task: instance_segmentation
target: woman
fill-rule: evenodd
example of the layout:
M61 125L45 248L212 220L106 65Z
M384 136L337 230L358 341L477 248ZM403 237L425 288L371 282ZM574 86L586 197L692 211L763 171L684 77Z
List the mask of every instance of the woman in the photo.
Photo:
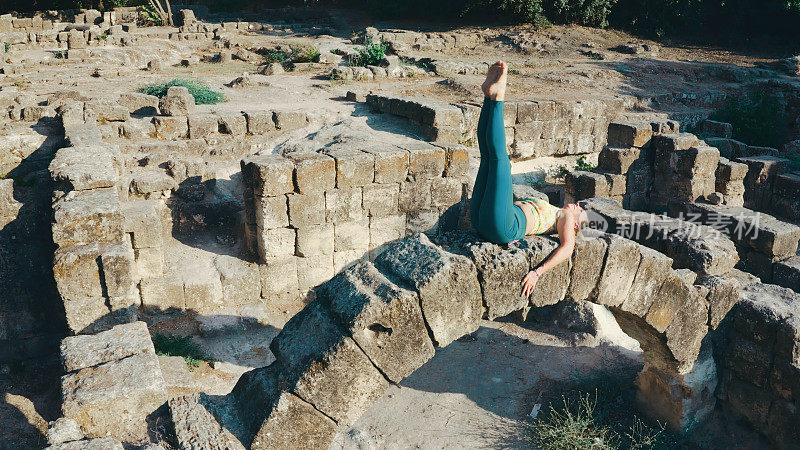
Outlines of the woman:
M584 210L576 204L569 204L562 208L558 208L541 199L527 199L514 203L511 176L511 165L506 151L503 109L508 67L505 62L499 61L490 67L482 89L485 96L477 130L481 159L471 201L471 221L476 230L483 238L498 244L506 244L528 235L558 233L560 245L543 263L526 275L522 281L522 294L527 297L532 293L538 279L546 272L570 257L574 248L575 237L580 224L587 222Z

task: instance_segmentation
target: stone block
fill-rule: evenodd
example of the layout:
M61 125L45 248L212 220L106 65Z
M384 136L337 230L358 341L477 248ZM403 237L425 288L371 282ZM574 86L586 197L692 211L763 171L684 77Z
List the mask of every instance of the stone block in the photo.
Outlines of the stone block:
M517 123L528 123L537 120L542 121L555 119L555 103L552 101L526 101L526 102L517 102L517 113L516 118Z
M676 273L669 273L660 288L654 295L654 300L644 320L660 333L665 331L676 315L678 311L688 300L692 298L693 288L689 285Z
M582 301L590 298L596 287L602 271L607 249L607 243L605 239L600 238L599 233L591 231L586 230L576 237L574 250L572 257L572 272L570 278L570 283L567 291L566 296L574 301Z
M280 258L295 254L296 236L296 230L288 228L279 228L270 230L257 229L257 245L260 258L264 261L274 258Z
M202 115L193 115L188 117L188 137L191 139L203 139L217 134L219 130L218 118L216 116L208 114Z
M701 273L710 274L724 274L730 272L739 260L733 241L710 228L686 223L679 229L672 232L667 236L666 241L667 246L666 253L674 259L676 267L688 268Z
M112 187L118 182L118 168L121 164L119 152L112 147L105 145L85 145L74 147L67 147L59 149L48 167L54 181L58 183L65 183L74 190L83 190Z
M700 123L700 130L702 134L712 137L728 138L732 138L732 126L730 123L726 123L707 119Z
M425 209L430 207L432 202L432 181L427 179L416 180L416 181L401 183L398 201L398 208L400 212L413 212Z
M135 248L134 252L136 264L137 279L141 278L160 277L164 271L164 256L162 247L150 247L146 248Z
M627 298L623 302L620 306L622 310L630 313L638 317L644 317L649 310L651 305L654 300L653 293L658 291L664 281L672 271L672 259L661 253L643 246L639 246L640 257L640 261Z
M159 194L164 192L168 192L178 189L175 179L160 169L158 170L140 170L135 172L132 176L130 187L130 193L148 198L153 194Z
M106 246L101 249L100 262L100 271L105 289L105 295L109 297L124 297L129 295L133 292L135 285L136 272L134 252L130 242L126 242L119 244L111 244Z
M622 174L626 174L631 168L636 166L642 156L642 150L635 147L626 147L622 148L607 146L599 153L598 168L611 173Z
M628 122L613 122L608 125L608 144L617 147L642 147L649 143L653 135L652 126L648 123L643 121L641 122L632 121Z
M406 224L406 215L392 215L384 217L370 217L370 247L374 249L387 243L405 236Z
M270 404L266 418L254 438L251 446L252 450L266 450L282 448L328 448L336 434L337 424L325 415L321 413L310 404L293 394L286 392L280 392Z
M352 250L338 251L333 253L334 273L339 273L359 262L359 261L366 260L369 255L366 249L360 249L358 250Z
M326 222L339 222L357 220L364 216L362 208L362 187L353 187L351 188L330 190L325 192L325 200Z
M426 143L412 143L414 144L401 143L399 146L409 151L409 163L408 174L416 179L428 179L442 176L445 168L445 153L443 149Z
M388 245L386 251L376 258L376 266L390 278L395 277L415 288L419 294L424 315L438 347L443 347L459 337L477 329L479 321L483 314L480 286L478 282L475 266L468 258L447 252L432 244L424 234L417 234Z
M335 273L333 254L327 255L320 255L309 257L303 257L297 258L298 287L302 293L318 286L333 277Z
M126 324L117 325L109 330L92 335L70 336L63 339L60 346L60 357L62 365L66 373L71 373L83 369L118 360L141 353L156 354L147 326L144 322L134 322Z
M181 273L181 277L183 282L184 296L187 310L198 311L217 310L226 305L223 296L223 286L220 274L214 264L210 261L203 261L192 265L188 270L184 269ZM257 290L260 295L260 283ZM248 279L249 284L254 282Z
M365 218L354 221L344 222L336 222L334 225L334 250L338 252L352 250L361 250L365 251L369 246L370 241L369 224L369 218Z
M438 207L448 207L458 203L462 200L463 188L463 184L462 180L451 178L433 178L431 181L431 206Z
M85 299L102 297L103 289L100 277L100 256L102 249L97 243L65 246L59 247L54 253L54 275L59 293L64 300L71 299ZM68 307L68 317L70 312Z
M277 129L285 132L304 127L308 122L308 118L304 113L289 111L273 111L273 120Z
M90 101L85 103L85 115L94 116L98 123L109 122L123 122L130 119L130 113L127 108L118 104L98 101Z
M139 200L137 201L121 203L121 212L124 218L124 232L131 235L133 248L149 248L162 247L163 243L163 234L161 228L162 225L159 210L159 202L156 200Z
M748 166L748 172L744 179L744 184L746 189L744 197L745 207L753 209L766 209L771 206L774 182L777 176L784 172L787 164L788 160L771 156L738 157L737 162L743 163Z
M538 307L557 303L564 299L570 283L571 260L567 260L554 267L539 278L537 285L530 297L530 305ZM528 237L516 244L519 247L525 251L529 258L529 265L532 270L538 267L557 249L559 244L554 238L543 236ZM523 311L524 316L527 311Z
M239 422L236 416L238 412L233 404L233 400L227 397L214 398L203 393L197 393L171 398L168 403L171 417L178 443L183 448L199 448L237 450L247 449L240 440L248 433Z
M185 116L189 115L194 111L195 105L195 100L186 87L180 86L171 86L167 91L166 95L159 100L159 109L161 113L166 116Z
M727 336L727 341L723 349L721 357L721 364L732 371L737 377L749 383L762 388L766 386L772 367L772 363L773 355L771 349L753 342L744 338L741 334L735 331L730 331Z
M773 282L778 285L784 287L794 290L796 292L800 292L800 256L794 256L784 261L776 262L773 266Z
M708 291L706 298L709 304L709 325L712 330L716 329L732 308L740 299L739 292L741 288L741 284L735 277L728 275L701 275L695 282L696 285L705 287Z
M222 114L218 119L219 132L222 134L227 134L236 137L244 137L247 132L247 122L244 115L237 113Z
M602 197L610 197L610 189L609 182L605 175L591 172L578 171L574 171L568 173L565 177L565 187L568 194L572 194L575 200L582 200L587 198Z
M189 137L189 130L187 116L166 117L158 116L153 118L153 122L155 127L155 133L157 138L165 140L185 139L185 138Z
M775 179L772 200L772 207L776 214L791 220L796 220L800 219L800 174L796 173L778 175Z
M159 98L155 96L136 92L132 93L122 93L118 98L117 103L121 106L126 108L129 113L135 115L154 115L158 114Z
M285 156L295 164L295 182L298 192L302 194L318 194L335 187L336 179L336 169L335 160L327 155L319 153L307 153L299 152L297 153L290 153Z
M259 270L257 266L247 262L237 257L224 255L217 255L214 259L214 265L219 273L222 286L223 298L226 305L234 305L239 306L244 304L257 302L260 298L261 291Z
M641 254L639 250L639 245L634 242L615 235L607 234L601 237L606 241L608 246L605 263L597 287L596 302L606 306L616 307L622 305L628 296L641 259Z
M325 152L335 160L336 168L336 187L340 189L362 186L373 182L374 178L374 157L370 154L358 150L350 149L338 149Z
M140 285L142 302L142 306L147 310L156 313L182 311L185 309L184 284L182 278L177 275L171 274L155 278L146 278L142 280Z
M267 197L255 196L255 217L258 228L265 230L288 227L289 225L289 218L287 202L287 197L283 195L272 197Z
M444 177L463 178L467 176L469 169L470 161L469 152L465 146L456 144L457 145L448 145L444 146L445 154L445 164Z
M356 344L332 319L328 310L318 301L314 301L287 322L283 329L269 346L276 357L286 368L285 373L293 392L342 426L352 425L374 401L380 397L388 386L388 382Z
M406 234L410 234L422 232L431 235L437 234L439 230L439 225L440 211L437 209L426 209L424 210L420 210L408 212L406 216Z
M297 228L323 224L326 220L325 197L319 193L314 194L288 194L288 223Z
M52 446L64 443L81 440L85 437L83 432L78 424L75 420L63 417L62 417L50 423L46 433L47 443ZM121 449L121 443L119 447Z
M247 132L252 135L262 135L267 134L276 130L275 123L273 119L273 113L268 111L249 111L244 113L247 125Z
M398 201L400 189L400 185L396 183L386 184L380 184L374 183L363 186L363 208L365 213L371 217L381 217L398 213Z
M333 314L349 333L374 364L393 382L399 382L420 367L434 355L434 347L429 338L416 293L399 287L391 282L369 262L360 262L335 277L323 287L323 295L327 297Z
M655 135L652 139L652 146L656 153L656 160L658 160L659 155L663 155L673 151L686 150L699 144L699 141L696 136L690 133L671 133L669 134Z
M270 260L265 264L259 264L261 287L261 292L262 298L269 300L276 296L283 297L297 296L299 288L298 283L298 270L297 257L293 256L288 256L283 258Z
M294 164L289 160L278 155L266 154L268 155L257 155L246 158L241 161L241 167L244 184L252 189L256 195L269 196L275 196L293 192L294 188Z
M384 184L405 182L408 172L408 168L409 152L403 149L386 145L370 146L364 149L365 152L374 156L374 169L375 173L374 178L375 183Z
M312 257L318 255L329 255L333 253L334 249L334 224L324 224L304 226L297 228L297 252L298 256L307 257Z
M717 182L722 181L743 180L747 174L748 170L748 166L742 163L734 162L722 157L720 157L718 165L715 174Z
M167 398L166 387L156 355L152 353L140 353L122 359L83 369L63 376L61 382L63 415L76 420L90 437L113 435L120 436L135 436L139 439L147 438L145 418L166 402Z
M477 242L467 247L467 253L474 262L476 266L483 295L483 299L486 309L485 318L492 320L498 317L502 317L527 307L529 303L529 299L521 295L520 282L530 269L530 263L529 256L522 250L516 247L505 249L500 246L487 242Z

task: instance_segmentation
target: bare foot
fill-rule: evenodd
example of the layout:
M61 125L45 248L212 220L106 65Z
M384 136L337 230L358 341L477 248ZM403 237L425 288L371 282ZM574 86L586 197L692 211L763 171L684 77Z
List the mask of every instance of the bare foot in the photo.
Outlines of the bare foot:
M506 63L502 61L498 61L489 68L486 79L482 85L482 90L485 96L493 100L500 101L504 101L507 79L507 71L508 67Z

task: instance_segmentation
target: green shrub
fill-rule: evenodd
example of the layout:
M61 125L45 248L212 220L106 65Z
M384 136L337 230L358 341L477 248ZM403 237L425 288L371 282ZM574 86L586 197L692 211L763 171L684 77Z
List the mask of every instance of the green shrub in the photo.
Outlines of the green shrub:
M148 85L138 89L138 92L155 96L160 98L165 96L169 87L176 86L182 86L186 87L195 99L195 104L215 104L225 101L224 94L211 90L209 86L202 81L177 78L165 83L157 83Z
M149 5L145 5L138 8L139 14L139 21L141 25L148 26L160 26L164 23L159 13L156 12L154 8Z
M367 38L364 49L357 49L358 54L350 59L350 65L363 67L369 65L378 66L384 57L389 44L382 40L379 42L373 42L371 38Z
M203 361L208 361L210 360L202 351L197 343L195 343L191 336L168 336L156 333L153 337L153 342L157 355L166 356L178 356L183 357L190 369L199 367Z
M710 116L714 120L731 123L733 127L733 137L749 145L778 147L787 141L789 137L788 128L788 117L781 103L777 98L762 91L756 91L741 97L729 99L722 108Z
M265 58L266 63L270 64L271 63L283 63L290 59L290 53L283 51L276 50L272 50L264 53L263 55Z

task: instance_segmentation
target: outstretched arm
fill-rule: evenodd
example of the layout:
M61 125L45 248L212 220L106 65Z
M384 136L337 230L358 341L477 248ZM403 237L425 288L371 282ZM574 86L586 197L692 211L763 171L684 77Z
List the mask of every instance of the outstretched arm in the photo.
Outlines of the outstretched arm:
M568 259L573 253L575 242L575 220L573 215L569 213L562 213L557 223L557 227L560 243L559 247L538 267L527 274L522 281L522 295L528 297L532 292L538 280L544 273Z

